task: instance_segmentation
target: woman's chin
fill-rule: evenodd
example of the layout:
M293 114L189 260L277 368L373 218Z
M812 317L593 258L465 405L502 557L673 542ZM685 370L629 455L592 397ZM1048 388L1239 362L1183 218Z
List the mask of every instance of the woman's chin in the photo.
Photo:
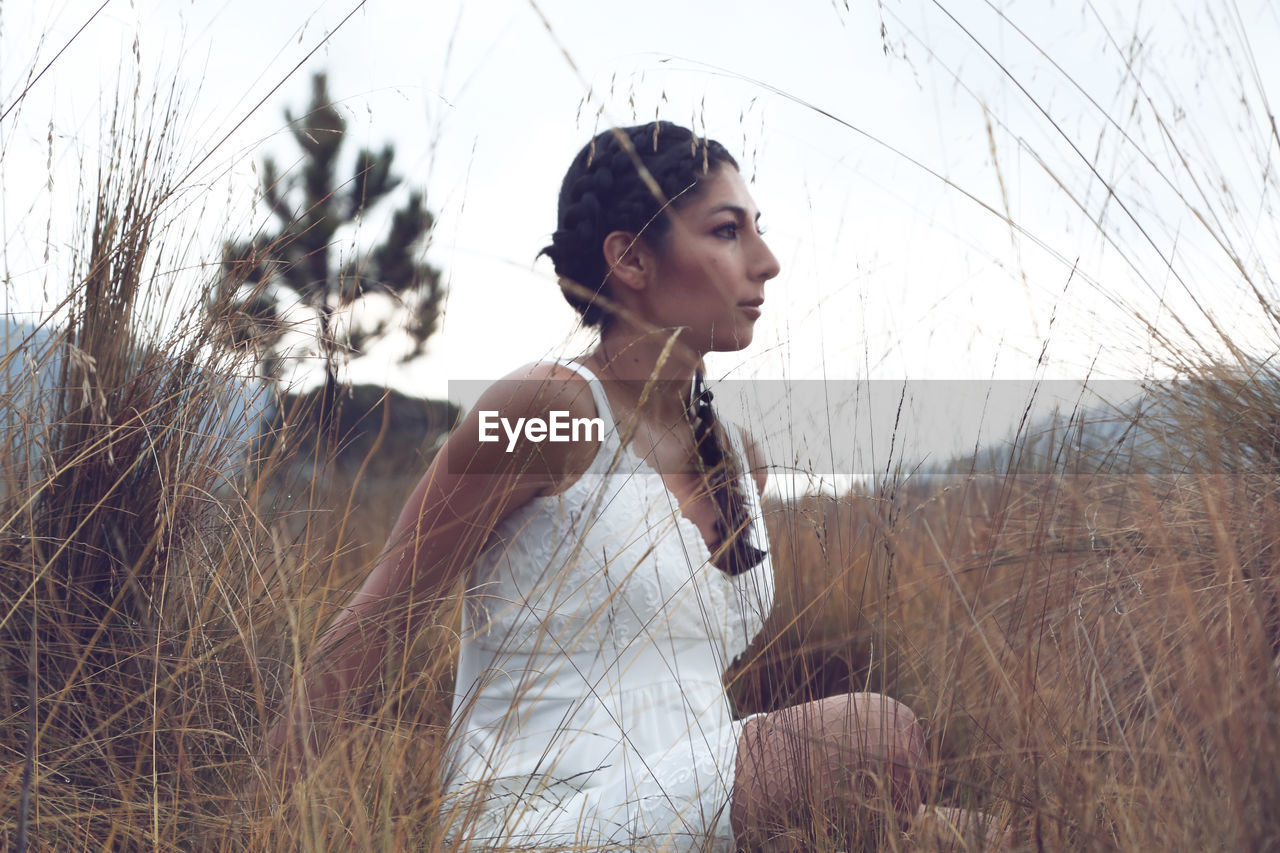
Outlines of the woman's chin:
M722 337L717 336L712 350L720 352L733 352L740 351L751 345L753 338L753 330L747 329L738 331L731 335Z

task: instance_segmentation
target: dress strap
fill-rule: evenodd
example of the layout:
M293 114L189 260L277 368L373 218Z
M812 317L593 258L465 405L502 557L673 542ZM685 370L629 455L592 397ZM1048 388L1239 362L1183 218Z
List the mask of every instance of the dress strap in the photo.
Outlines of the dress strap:
M557 359L558 364L569 369L577 374L587 382L593 396L597 411L597 416L601 418L605 427L604 431L605 435L615 434L616 430L616 424L609 401L602 382L589 368L575 361L568 359Z

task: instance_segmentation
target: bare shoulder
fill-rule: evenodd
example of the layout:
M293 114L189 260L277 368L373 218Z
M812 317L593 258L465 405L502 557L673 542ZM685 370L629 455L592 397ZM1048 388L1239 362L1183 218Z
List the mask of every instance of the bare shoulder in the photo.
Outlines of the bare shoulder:
M490 474L505 473L518 475L523 481L537 481L543 494L554 492L586 471L597 452L603 430L575 429L578 424L594 421L598 414L588 381L563 364L543 362L522 366L489 385L454 432L445 448L453 454L456 470Z
M755 481L759 492L763 494L768 479L768 467L767 462L757 443L749 432L744 428L738 427L742 442L748 471Z
M489 388L494 397L509 395L510 402L519 405L531 414L544 414L553 411L566 411L575 417L596 417L598 413L589 384L585 378L573 369L557 362L536 362L516 369Z

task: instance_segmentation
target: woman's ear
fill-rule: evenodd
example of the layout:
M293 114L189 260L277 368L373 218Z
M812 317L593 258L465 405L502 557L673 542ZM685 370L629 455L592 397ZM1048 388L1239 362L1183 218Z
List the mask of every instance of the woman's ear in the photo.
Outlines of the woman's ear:
M603 255L613 280L630 289L635 290L643 289L649 276L655 267L655 260L646 242L631 231L613 231L606 236L603 243Z

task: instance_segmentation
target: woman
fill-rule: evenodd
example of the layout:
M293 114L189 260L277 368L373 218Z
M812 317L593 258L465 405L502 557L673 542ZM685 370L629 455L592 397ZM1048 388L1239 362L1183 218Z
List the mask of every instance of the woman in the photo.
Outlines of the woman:
M723 147L666 122L602 132L578 154L561 185L557 229L548 248L566 298L600 334L595 350L579 360L532 365L489 388L445 445L403 510L383 559L323 639L323 669L311 674L291 720L320 741L316 720L339 707L347 692L370 681L387 653L459 578L465 578L463 632L445 783L454 797L453 834L460 847L723 850L763 845L802 850L814 826L840 820L867 823L873 802L888 803L904 825L920 806L924 737L910 710L880 695L863 694L833 698L742 721L732 720L721 677L759 629L772 604L773 583L759 501L766 471L741 431L718 422L701 381L704 354L746 348L779 263L760 236L757 210L732 157ZM556 421L595 426L566 441L546 440ZM289 741L282 723L271 736L276 745Z

